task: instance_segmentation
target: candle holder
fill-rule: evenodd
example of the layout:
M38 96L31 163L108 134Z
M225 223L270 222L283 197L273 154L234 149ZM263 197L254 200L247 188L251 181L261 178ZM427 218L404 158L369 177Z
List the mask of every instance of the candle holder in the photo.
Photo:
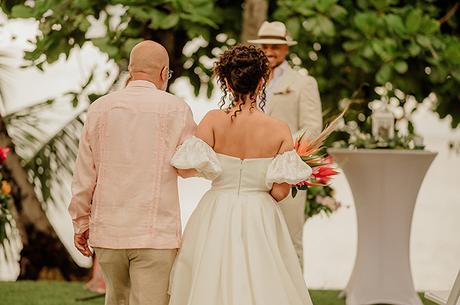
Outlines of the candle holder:
M395 120L394 116L391 111L389 111L387 107L382 108L384 109L379 109L374 111L371 117L372 121L372 134L375 139L387 141L393 139L395 134L394 130L395 126L394 120Z

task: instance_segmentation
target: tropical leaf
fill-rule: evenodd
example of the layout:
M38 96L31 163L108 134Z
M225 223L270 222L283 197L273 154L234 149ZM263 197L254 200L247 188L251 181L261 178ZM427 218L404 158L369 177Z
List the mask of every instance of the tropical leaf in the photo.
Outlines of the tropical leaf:
M21 157L23 164L29 175L30 180L34 185L39 200L44 204L50 204L58 205L66 200L73 171L73 165L77 156L79 139L88 105L80 105L81 100L93 101L89 97L95 94L86 95L85 91L93 79L93 72L89 76L79 91L68 92L58 99L50 99L21 109L4 117L5 124L15 146L16 153ZM75 107L79 106L67 122L56 122L56 116L59 112L59 107L68 106L69 100ZM55 126L54 130L49 126Z
M8 242L9 238L7 231L8 231L7 227L11 227L11 215L8 209L8 208L2 206L1 208L0 206L0 248L1 248L5 247L7 242Z
M0 51L0 102L2 105L4 109L5 105L5 97L3 89L4 87L4 78L7 73L9 73L10 69L10 65L8 64L8 60L11 58L9 53L8 53L4 51Z
M28 171L29 177L36 189L36 192L41 202L45 203L58 204L66 199L66 189L72 176L73 167L78 151L78 146L80 134L84 123L84 117L87 109L85 108L76 113L73 117L50 135L50 131L43 128L43 121L35 115L22 116L24 114L17 114L8 116L8 131L11 136L16 147L16 151L23 160L24 167ZM32 109L38 113L47 104L43 103Z

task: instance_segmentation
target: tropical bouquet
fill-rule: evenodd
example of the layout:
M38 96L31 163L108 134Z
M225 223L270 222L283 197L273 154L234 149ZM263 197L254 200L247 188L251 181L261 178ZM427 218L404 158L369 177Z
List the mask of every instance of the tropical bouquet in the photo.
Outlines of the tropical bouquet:
M295 146L295 150L305 163L312 168L312 175L306 180L292 186L292 196L295 197L299 190L308 190L305 206L305 214L307 218L311 217L322 212L328 215L337 210L342 205L334 199L335 192L329 185L332 177L338 174L336 166L332 157L328 155L323 144L328 137L335 129L338 123L346 111L346 109L328 125L315 140L311 140L305 137L305 133L303 133L296 139Z

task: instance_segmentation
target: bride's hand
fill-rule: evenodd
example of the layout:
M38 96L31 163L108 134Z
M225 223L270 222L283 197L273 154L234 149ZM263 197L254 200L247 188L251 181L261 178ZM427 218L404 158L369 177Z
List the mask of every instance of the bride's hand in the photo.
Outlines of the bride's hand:
M275 200L275 201L279 202L281 201L289 195L290 189L290 185L287 183L277 184L279 183L274 183L270 192L270 194Z

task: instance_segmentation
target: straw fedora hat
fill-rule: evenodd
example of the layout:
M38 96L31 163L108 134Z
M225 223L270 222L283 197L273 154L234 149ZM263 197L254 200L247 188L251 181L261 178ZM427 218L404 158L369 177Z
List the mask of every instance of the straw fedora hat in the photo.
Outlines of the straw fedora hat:
M286 44L289 46L295 45L298 43L292 40L288 35L286 27L282 22L277 21L271 22L265 21L261 26L258 32L258 39L248 40L248 43L259 44Z

